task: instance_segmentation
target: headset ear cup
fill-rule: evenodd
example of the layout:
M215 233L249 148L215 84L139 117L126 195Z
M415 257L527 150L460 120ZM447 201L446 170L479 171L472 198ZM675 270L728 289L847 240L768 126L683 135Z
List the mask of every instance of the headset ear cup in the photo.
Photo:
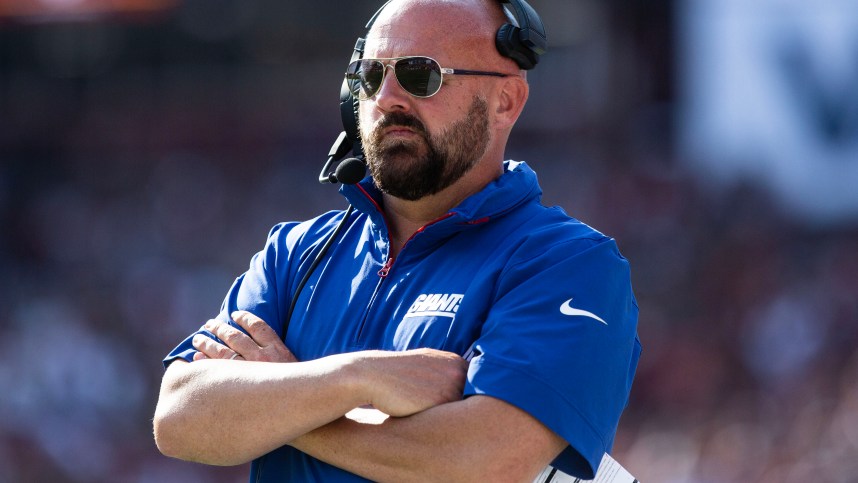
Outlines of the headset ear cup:
M363 157L363 151L359 131L359 107L360 103L358 97L355 93L359 91L359 80L345 78L343 82L340 93L340 112L344 130L348 138L352 143L352 152L357 157ZM351 59L351 63L362 58L365 44L365 38L358 38L355 45Z
M364 155L360 133L360 125L359 110L360 102L357 96L352 95L351 97L354 122L353 154L358 157L362 157Z
M496 47L500 54L515 61L520 68L526 70L532 69L539 60L535 53L523 45L520 39L520 35L521 29L511 24L507 23L500 27L496 35Z
M509 38L512 30L517 29L514 25L507 23L501 26L497 32L496 37L496 48L502 56L510 57L511 48Z
M348 80L345 80L341 88L340 97L340 103L341 117L345 131L352 142L356 142L358 137L357 120L357 111L358 101L353 94Z

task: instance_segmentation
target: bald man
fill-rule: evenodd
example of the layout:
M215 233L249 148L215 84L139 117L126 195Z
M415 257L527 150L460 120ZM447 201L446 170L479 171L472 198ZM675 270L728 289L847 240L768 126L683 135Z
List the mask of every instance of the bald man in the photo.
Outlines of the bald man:
M528 83L518 65L495 49L495 32L507 20L498 2L487 0L394 0L383 9L367 36L364 59L349 69L360 76L359 127L371 176L341 191L357 211L327 213L309 221L275 225L262 249L227 294L221 312L169 353L154 421L156 444L168 456L214 465L233 465L253 461L250 481L532 481L549 463L571 475L591 479L604 453L610 451L621 412L625 407L641 348L636 335L637 307L631 288L628 265L614 241L555 208L542 207L536 175L525 163L503 160L507 139L528 98ZM316 249L346 216L344 229L300 295L284 342L281 338L289 302ZM445 73L440 84L413 83L408 71L440 67L474 74ZM390 416L369 421L355 416L355 408Z

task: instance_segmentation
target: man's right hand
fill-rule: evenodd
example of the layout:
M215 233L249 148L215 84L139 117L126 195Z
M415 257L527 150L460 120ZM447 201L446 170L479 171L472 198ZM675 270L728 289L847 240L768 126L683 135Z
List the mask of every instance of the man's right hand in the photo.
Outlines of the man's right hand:
M247 311L236 311L231 314L232 318L246 333L216 319L208 320L203 327L224 342L219 343L212 339L201 334L197 334L193 339L193 346L198 351L194 356L194 361L209 359L231 359L266 362L297 362L297 360L278 335L265 321Z
M358 386L365 396L367 403L390 416L402 417L411 415L444 403L461 400L467 371L468 363L457 354L431 349L417 349L405 351L364 351L350 354L358 371Z

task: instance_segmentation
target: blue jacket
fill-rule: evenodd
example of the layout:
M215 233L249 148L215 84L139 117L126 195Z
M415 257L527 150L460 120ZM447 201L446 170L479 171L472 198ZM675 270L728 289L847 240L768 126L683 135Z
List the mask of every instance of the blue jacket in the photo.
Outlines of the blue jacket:
M464 395L481 394L499 398L528 412L571 444L552 464L570 475L591 479L604 453L611 449L620 414L626 405L640 352L636 331L638 311L631 287L629 267L613 240L565 214L560 208L542 207L536 174L524 163L507 162L502 176L440 218L418 230L393 261L389 256L388 232L378 192L369 178L340 190L357 209L301 293L285 341L299 360L310 360L337 353L371 349L396 350L429 347L463 354L473 350ZM225 322L233 310L247 310L267 321L280 335L294 290L318 249L345 213L337 210L302 223L282 223L272 229L264 249L253 257L247 272L234 281L218 317ZM367 481L287 447L283 447L253 461L251 481ZM193 359L192 334L167 356L165 363L177 357Z

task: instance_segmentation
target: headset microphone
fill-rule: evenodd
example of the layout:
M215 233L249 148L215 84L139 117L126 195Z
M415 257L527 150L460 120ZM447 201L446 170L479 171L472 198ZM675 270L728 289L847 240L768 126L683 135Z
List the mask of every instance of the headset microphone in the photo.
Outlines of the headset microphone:
M328 158L319 175L318 181L323 184L331 183L356 184L364 178L366 169L364 162L359 157L354 157L348 158L343 161L331 172L331 165L336 162L345 157L348 152L352 147L352 143L344 130L334 143L328 155Z
M335 171L336 182L349 185L355 184L361 181L366 176L366 165L361 159L354 157L346 159L339 164Z

